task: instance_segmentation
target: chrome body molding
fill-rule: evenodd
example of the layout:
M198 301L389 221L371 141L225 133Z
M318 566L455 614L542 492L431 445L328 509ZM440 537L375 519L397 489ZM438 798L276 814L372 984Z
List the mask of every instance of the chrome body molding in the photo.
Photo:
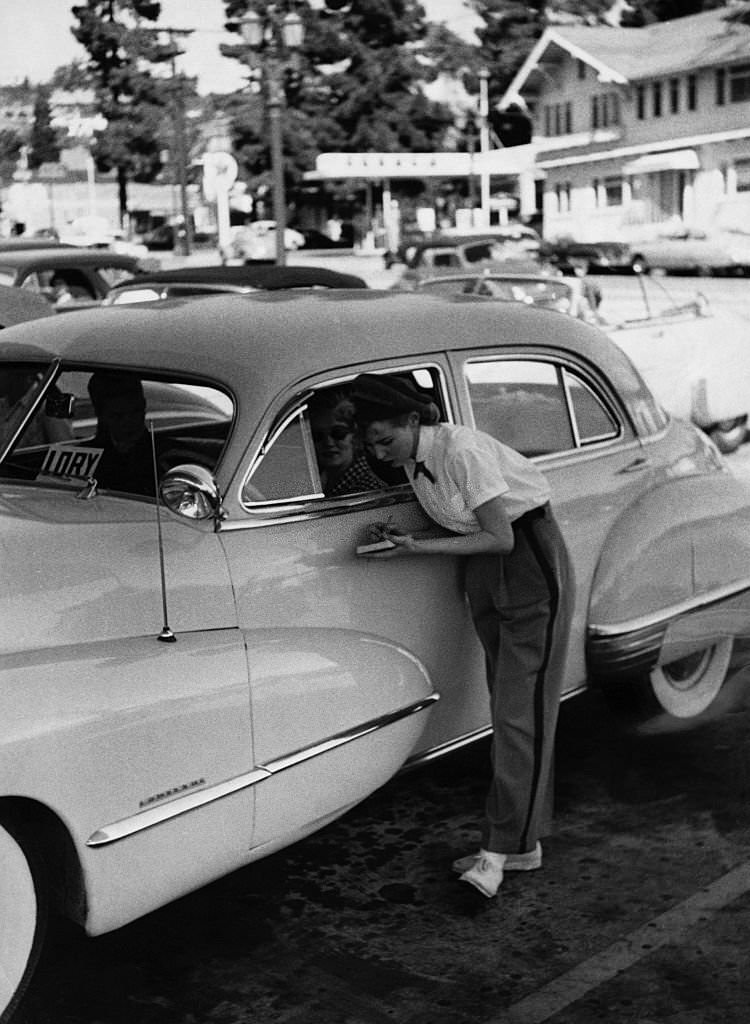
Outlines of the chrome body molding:
M737 633L746 632L750 621L750 581L744 580L685 601L657 613L624 623L589 627L586 648L588 668L593 676L624 679L649 672L658 664L678 659L691 651L715 644L721 637L733 634L732 622ZM712 615L720 609L723 615L717 626Z
M692 597L669 607L629 621L608 625L589 625L588 630L590 637L612 637L621 636L661 624L665 625L674 618L696 610L701 610L717 603L740 595L750 591L750 578L745 578L703 594Z
M86 841L86 847L101 848L192 811L262 782L288 769L329 752L431 707L439 698L439 694L433 693L405 707L378 717L334 735L318 743L257 766L248 772L208 788L176 799L157 807L150 808L131 817L108 824L96 830Z
M480 728L466 733L448 742L434 746L410 757L405 763L402 770L407 771L443 757L490 736L492 732L492 725L487 725ZM560 701L571 699L588 691L589 687L586 683L566 691L561 696Z
M432 747L413 756L404 763L404 771L440 758L475 742L491 734L493 726L489 725L460 736L448 742Z

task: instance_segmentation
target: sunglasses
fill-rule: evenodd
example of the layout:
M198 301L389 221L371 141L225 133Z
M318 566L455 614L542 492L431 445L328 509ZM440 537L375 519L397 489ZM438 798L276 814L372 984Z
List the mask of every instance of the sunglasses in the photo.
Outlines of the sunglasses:
M313 431L313 438L315 442L324 442L329 438L334 441L342 441L354 433L354 429L343 425L334 425L329 430L323 431Z

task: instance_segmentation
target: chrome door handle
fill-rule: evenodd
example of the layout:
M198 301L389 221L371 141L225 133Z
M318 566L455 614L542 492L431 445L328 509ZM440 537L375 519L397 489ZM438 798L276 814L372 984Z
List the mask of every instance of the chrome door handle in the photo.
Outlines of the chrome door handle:
M645 456L639 456L631 462L621 468L616 472L619 474L630 473L649 468L651 464L649 459Z

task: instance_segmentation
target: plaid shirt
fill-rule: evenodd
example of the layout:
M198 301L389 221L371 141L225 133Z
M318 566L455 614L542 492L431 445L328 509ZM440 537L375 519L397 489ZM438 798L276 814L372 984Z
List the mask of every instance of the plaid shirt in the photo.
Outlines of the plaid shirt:
M359 455L337 482L331 488L325 487L325 496L336 496L355 493L363 491L378 490L382 488L383 484L370 468L364 455Z

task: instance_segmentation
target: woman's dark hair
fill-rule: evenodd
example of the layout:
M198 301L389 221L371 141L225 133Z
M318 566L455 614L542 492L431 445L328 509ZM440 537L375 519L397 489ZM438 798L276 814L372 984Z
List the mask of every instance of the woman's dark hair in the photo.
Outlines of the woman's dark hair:
M325 391L316 392L310 399L308 403L309 414L311 418L327 413L334 413L337 419L350 426L354 431L355 425L355 406L348 392L342 389L334 389Z
M357 420L361 428L375 421L386 420L404 424L411 413L418 412L420 424L431 425L440 421L440 410L430 397L417 389L409 379L396 375L360 374L353 382L351 396L356 408Z

